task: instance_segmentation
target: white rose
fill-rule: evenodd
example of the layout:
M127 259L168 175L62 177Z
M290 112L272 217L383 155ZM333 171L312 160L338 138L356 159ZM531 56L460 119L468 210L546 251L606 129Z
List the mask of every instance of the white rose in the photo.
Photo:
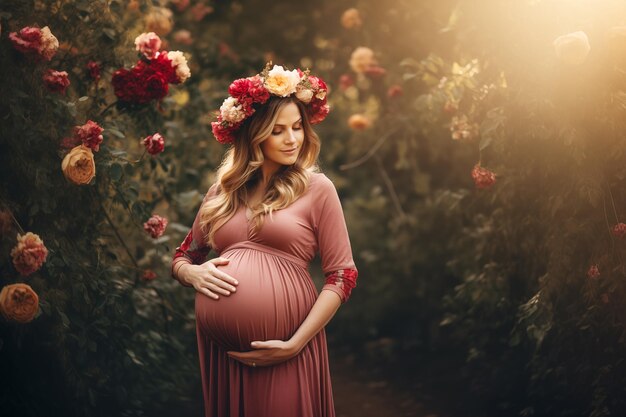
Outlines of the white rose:
M366 70L371 66L376 64L376 61L374 57L374 52L370 48L364 47L358 47L352 52L350 59L349 64L353 71L357 73L362 73Z
M313 91L304 87L300 85L297 86L296 95L297 99L301 101L306 104L308 104L311 100L313 96Z
M585 32L581 31L577 31L569 34L563 35L555 39L553 43L557 57L565 64L574 66L582 64L585 60L590 50L590 46L588 38Z
M300 81L300 76L297 70L287 71L282 66L274 65L274 67L269 71L266 79L264 80L265 86L268 90L272 94L284 97L288 96L296 91L297 86Z
M41 43L40 54L45 57L49 61L55 55L59 47L59 43L57 38L52 34L48 26L46 26L41 29Z
M234 124L239 122L244 119L246 115L243 110L243 106L239 104L238 99L231 97L226 98L220 108L220 113L223 120Z
M172 62L172 66L176 68L176 74L178 79L181 83L185 81L190 77L190 70L186 59L184 55L181 51L169 51L167 57Z

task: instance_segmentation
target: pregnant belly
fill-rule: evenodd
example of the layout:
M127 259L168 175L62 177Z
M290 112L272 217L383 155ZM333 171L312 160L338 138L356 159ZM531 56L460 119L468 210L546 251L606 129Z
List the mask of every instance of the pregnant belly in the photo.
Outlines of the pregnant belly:
M230 263L217 267L238 280L237 291L227 296L222 295L216 300L198 292L195 299L196 319L200 331L224 349L241 351L252 350L250 343L255 340L286 340L290 338L307 316L317 297L317 291L306 268L278 255L269 252L247 247L238 247L221 252L220 256L228 258Z

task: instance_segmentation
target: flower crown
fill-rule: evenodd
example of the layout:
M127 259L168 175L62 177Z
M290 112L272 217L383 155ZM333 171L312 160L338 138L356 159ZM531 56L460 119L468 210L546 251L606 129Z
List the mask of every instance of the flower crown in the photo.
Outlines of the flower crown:
M251 77L234 80L229 87L229 97L225 99L220 108L217 122L211 122L213 135L222 144L232 143L237 132L246 118L250 117L254 112L270 98L270 94L282 97L287 97L295 93L296 98L306 105L310 123L315 124L324 120L328 114L330 109L326 99L327 87L325 83L321 78L310 75L309 70L303 71L296 69L289 71L275 64L270 71L271 60L261 73Z

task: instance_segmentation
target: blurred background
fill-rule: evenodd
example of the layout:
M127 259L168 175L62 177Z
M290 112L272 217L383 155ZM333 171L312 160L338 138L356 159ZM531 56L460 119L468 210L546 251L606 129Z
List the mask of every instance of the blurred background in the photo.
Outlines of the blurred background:
M328 83L331 113L316 129L322 140L320 167L334 181L342 200L359 277L350 299L327 326L337 416L626 416L625 263L626 203L626 1L541 0L232 1L220 0L1 0L0 5L0 286L0 416L202 416L202 397L195 332L194 291L172 280L169 268L173 253L188 231L226 148L214 139L210 127L232 80L260 72L267 61L290 68L309 69ZM134 39L147 31L159 35L162 50L183 52L192 75L181 83L159 84L157 96L120 100L115 79L132 72L139 59ZM82 157L95 163L95 177L76 180L63 164L81 141L92 141ZM320 289L322 276L318 258L310 268ZM143 144L150 136L157 149Z

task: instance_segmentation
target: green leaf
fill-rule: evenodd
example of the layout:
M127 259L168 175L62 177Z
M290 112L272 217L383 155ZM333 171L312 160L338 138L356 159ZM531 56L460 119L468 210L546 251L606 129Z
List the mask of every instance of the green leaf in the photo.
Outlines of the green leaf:
M115 163L111 165L109 172L110 178L114 181L119 181L121 178L123 173L123 169L121 165L117 163Z

